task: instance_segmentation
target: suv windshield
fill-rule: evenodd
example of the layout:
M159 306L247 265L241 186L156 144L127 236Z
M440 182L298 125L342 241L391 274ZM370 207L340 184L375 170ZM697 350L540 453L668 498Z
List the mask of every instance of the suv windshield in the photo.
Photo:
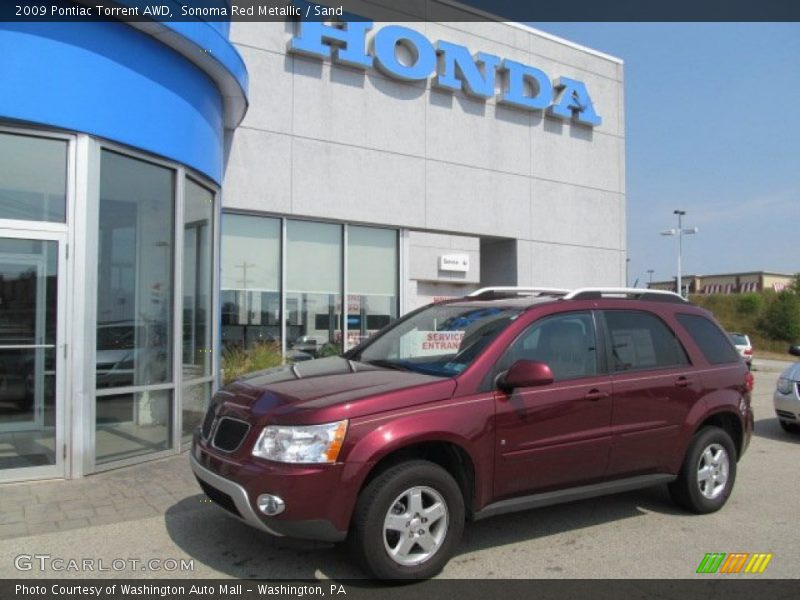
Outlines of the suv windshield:
M497 335L519 316L521 310L512 308L460 305L433 305L410 317L401 321L348 358L384 367L411 370L436 376L448 377L456 375L464 370Z
M729 337L734 345L741 345L745 346L749 345L749 341L745 335L736 333L729 333Z

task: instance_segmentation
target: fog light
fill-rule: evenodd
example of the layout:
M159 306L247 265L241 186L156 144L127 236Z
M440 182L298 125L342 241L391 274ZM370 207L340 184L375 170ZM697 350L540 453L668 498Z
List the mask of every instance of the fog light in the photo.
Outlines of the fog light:
M267 516L275 516L281 514L285 509L285 502L280 497L269 494L261 494L257 500L257 504L260 511Z

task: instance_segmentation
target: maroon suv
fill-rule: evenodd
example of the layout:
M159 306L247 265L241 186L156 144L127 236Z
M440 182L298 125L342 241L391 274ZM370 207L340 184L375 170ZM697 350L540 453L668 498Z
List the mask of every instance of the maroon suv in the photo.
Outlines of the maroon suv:
M341 357L319 359L256 373L217 392L200 431L195 434L191 463L200 484L210 499L249 524L271 534L337 542L346 540L362 566L373 576L392 579L428 577L438 572L456 550L465 522L510 512L666 483L676 503L693 512L706 513L720 509L733 491L737 463L750 441L754 421L749 401L754 379L711 313L691 305L675 294L637 289L585 289L573 291L487 288L467 298L429 305L407 315Z

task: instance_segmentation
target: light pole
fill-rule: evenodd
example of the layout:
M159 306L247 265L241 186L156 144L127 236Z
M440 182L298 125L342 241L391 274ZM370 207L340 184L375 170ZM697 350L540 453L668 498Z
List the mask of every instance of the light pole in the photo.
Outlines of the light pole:
M649 285L650 283L651 285L654 272L654 269L649 269L645 272L647 272L649 276Z
M678 219L678 225L677 229L670 229L661 232L661 235L678 237L678 257L677 280L677 291L679 295L683 296L682 279L682 235L695 234L700 230L696 227L683 229L682 224L682 218L686 213L686 211L680 210L674 210L673 214L677 215Z
M626 265L625 273L626 279L625 286L627 287L629 284L629 272L630 258L626 258L626 262L625 267Z

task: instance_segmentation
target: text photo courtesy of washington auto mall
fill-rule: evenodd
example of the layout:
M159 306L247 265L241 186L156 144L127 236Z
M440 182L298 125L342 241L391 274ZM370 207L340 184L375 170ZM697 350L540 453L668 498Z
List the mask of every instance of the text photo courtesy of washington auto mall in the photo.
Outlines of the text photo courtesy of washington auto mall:
M253 0L13 1L0 9L0 598L332 598L417 597L794 598L800 549L795 524L800 521L800 253L791 249L800 215L800 121L790 99L800 97L800 6L778 0L541 3L504 0Z

